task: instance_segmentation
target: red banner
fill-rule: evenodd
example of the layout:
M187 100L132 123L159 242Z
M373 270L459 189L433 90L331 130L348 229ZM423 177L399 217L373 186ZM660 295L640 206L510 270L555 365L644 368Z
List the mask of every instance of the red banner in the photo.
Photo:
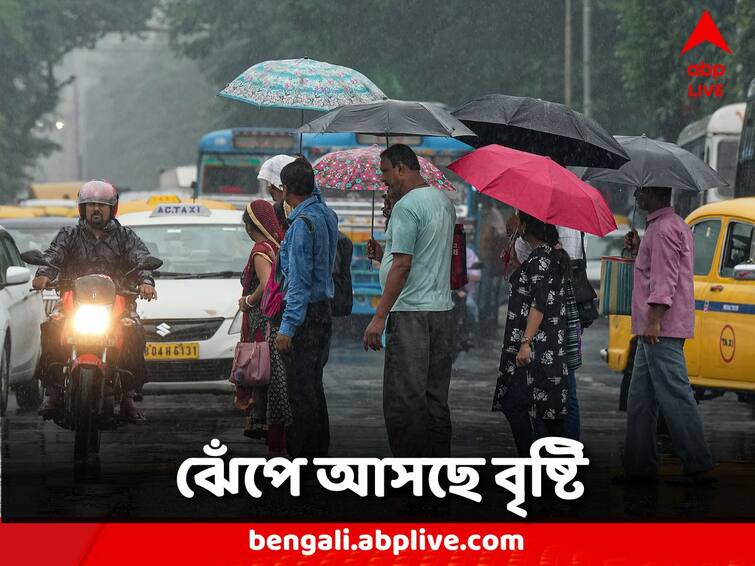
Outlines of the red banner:
M158 564L363 564L483 564L616 566L688 564L742 566L755 564L755 552L752 541L755 527L744 524L492 524L377 524L373 523L265 524L147 524L6 524L0 525L0 544L3 565L40 564L54 565L81 564L133 565Z

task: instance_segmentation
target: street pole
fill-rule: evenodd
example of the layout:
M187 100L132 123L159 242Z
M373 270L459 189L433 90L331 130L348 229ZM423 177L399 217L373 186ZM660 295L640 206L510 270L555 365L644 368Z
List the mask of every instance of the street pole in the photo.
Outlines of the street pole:
M565 12L564 31L565 35L564 40L564 101L565 105L571 107L572 103L572 95L571 82L572 72L571 68L572 38L572 33L571 10L572 4L571 0L565 0Z
M83 179L83 160L81 152L81 138L80 129L81 125L79 91L79 82L80 76L74 74L73 89L74 115L74 130L75 134L74 143L76 163L76 180L79 181Z
M591 117L592 112L591 89L591 0L583 0L583 28L582 32L583 38L583 112L585 116Z

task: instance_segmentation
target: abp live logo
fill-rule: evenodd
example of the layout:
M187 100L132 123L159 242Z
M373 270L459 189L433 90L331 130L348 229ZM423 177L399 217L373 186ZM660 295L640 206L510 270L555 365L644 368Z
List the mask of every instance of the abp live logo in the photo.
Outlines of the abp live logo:
M724 97L724 83L716 82L726 74L726 67L721 63L709 64L702 60L698 63L687 66L688 75L693 78L693 83L688 84L688 96L692 98L707 97ZM711 43L728 54L732 52L709 12L705 10L692 33L687 40L680 54L682 55L705 42ZM693 84L696 77L708 77L714 80L710 83Z

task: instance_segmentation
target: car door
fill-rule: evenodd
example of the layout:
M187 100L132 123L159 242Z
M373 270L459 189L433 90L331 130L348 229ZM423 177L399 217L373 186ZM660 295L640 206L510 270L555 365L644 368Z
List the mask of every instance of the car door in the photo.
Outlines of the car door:
M695 337L685 342L685 355L689 375L693 377L701 374L701 352L703 341L703 331L704 321L707 314L704 308L704 297L709 286L709 279L713 271L723 223L722 218L704 218L691 225L694 242L694 264L693 268L694 278L695 313Z
M20 358L20 354L23 350L23 341L21 337L18 333L22 324L19 319L23 317L22 308L22 302L23 298L18 286L10 286L6 285L6 273L12 262L7 246L3 245L4 237L0 237L0 284L2 288L0 295L9 312L9 329L11 344L10 358L11 376L12 382L18 375Z
M11 341L11 373L13 381L24 380L31 377L35 371L40 352L40 334L39 325L41 321L42 307L40 293L30 291L30 283L16 285L4 286L3 292L7 293L9 302ZM26 267L11 237L6 234L0 234L0 254L2 266L2 275L4 284L7 268L11 266Z
M755 382L755 350L752 346L755 341L755 281L734 279L734 266L755 260L754 248L755 222L731 218L724 227L725 231L719 247L719 259L711 273L704 297L704 315L702 329L702 361L701 376L708 386L716 386L708 381L718 382L723 387L736 387L737 382Z

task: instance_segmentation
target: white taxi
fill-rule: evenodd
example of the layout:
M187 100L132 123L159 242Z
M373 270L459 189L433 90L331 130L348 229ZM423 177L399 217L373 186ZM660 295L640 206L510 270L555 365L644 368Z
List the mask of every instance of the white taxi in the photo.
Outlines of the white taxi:
M177 204L159 204L150 212L136 212L119 216L119 221L134 230L153 254L165 263L154 273L157 295L156 302L138 301L137 311L145 328L147 343L145 355L149 380L143 391L148 394L176 391L224 391L233 388L228 381L235 347L240 337L241 315L238 310L238 300L242 292L240 277L248 258L252 244L243 227L241 211L212 209L200 204L181 203Z

